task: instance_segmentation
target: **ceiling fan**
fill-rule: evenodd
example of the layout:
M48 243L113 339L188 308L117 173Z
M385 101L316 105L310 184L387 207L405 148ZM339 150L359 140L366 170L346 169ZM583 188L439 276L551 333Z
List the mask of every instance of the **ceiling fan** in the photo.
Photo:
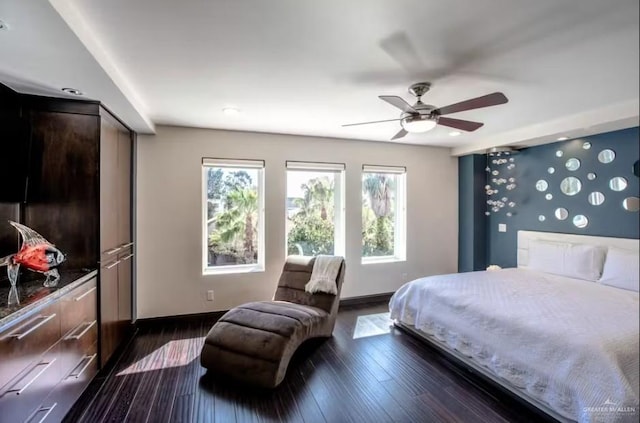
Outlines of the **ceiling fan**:
M399 118L386 120L366 122L342 125L343 127L394 121L400 121L402 128L391 140L399 139L410 133L419 133L426 132L432 129L438 124L465 131L475 131L484 125L483 123L446 117L444 115L507 103L508 99L503 93L497 92L438 108L432 105L424 104L420 98L431 88L431 82L419 82L410 86L408 91L417 98L416 103L412 106L399 96L379 96L379 98L400 109L402 112Z

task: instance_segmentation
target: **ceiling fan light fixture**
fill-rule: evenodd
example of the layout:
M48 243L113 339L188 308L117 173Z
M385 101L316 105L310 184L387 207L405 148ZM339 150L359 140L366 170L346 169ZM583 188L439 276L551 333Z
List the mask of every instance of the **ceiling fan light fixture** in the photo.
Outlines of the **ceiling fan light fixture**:
M437 120L429 116L410 116L401 120L401 125L403 129L410 133L422 133L427 132L433 129L437 124Z

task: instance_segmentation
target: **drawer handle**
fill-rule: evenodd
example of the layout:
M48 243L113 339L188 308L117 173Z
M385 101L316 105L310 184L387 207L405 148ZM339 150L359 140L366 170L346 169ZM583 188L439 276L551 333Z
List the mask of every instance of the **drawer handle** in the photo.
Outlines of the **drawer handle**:
M53 403L51 406L47 407L43 407L37 410L27 421L28 422L41 423L45 421L49 415L57 405L57 403ZM39 414L43 412L47 412L38 420L36 419L38 415Z
M110 269L118 265L121 261L122 260L117 260L111 264L107 266L105 266L105 269Z
M120 246L119 246L105 252L106 255L111 255L119 251L124 247Z
M78 372L76 373L73 372L69 374L68 378L74 377L76 379L80 377L86 370L96 357L98 353L96 353L90 356L84 356L77 366L76 367L76 368L82 366ZM82 365L83 361L87 362Z
M78 297L76 297L75 296L74 301L80 301L85 297L97 289L97 287L95 286L93 287Z
M55 313L48 316L44 316L40 315L38 316L30 322L21 327L24 327L41 318L40 322L33 326L25 332L21 333L13 333L7 336L10 338L14 338L18 340L21 340L55 317L56 315Z
M135 242L131 242L123 244L119 247L121 248L123 248L121 249L127 248L133 245L134 243Z
M132 253L128 255L121 259L121 261L126 261L135 255Z
M25 384L20 388L20 383L24 378L20 379L14 386L18 385L17 387L10 389L5 392L10 393L15 392L17 396L22 393L43 373L57 360L55 359L45 363L39 363L31 369L31 371L26 374L25 377L29 375L35 371L38 367L41 370L36 371L34 376Z
M91 322L84 322L78 327L82 327L83 325L87 325L86 326L79 334L75 335L70 335L66 337L65 336L65 340L78 340L82 337L96 324L96 320L95 320ZM72 333L76 332L75 329Z

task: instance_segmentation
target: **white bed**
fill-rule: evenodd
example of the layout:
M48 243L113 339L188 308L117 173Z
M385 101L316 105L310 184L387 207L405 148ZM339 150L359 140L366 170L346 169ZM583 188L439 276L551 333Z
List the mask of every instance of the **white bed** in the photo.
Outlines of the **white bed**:
M544 273L529 268L529 246L532 239L538 239L614 247L638 251L637 240L520 231L518 235L518 268L427 277L407 283L395 293L390 302L391 317L400 325L418 334L561 421L578 421L582 423L638 421L639 381L639 305L637 292L607 286L599 283Z

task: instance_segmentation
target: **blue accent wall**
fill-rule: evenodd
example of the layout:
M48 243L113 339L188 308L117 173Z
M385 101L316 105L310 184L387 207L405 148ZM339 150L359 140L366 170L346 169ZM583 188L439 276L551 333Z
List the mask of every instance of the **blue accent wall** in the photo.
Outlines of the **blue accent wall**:
M505 267L515 267L517 262L517 230L526 230L639 239L640 235L640 213L626 211L621 204L626 197L639 197L640 180L633 172L633 165L639 159L640 136L639 127L586 137L527 148L514 155L516 168L508 173L516 178L517 189L509 192L508 197L517 203L511 218L506 216L507 207L486 217L486 198L483 187L487 177L487 171L473 183L474 190L480 190L485 203L481 212L476 209L472 210L477 219L481 214L485 221L486 239L486 264L495 264ZM479 257L482 253L468 253L464 244L475 238L476 228L469 230L468 219L462 219L464 211L460 211L460 252L464 259L471 254ZM567 196L560 191L560 182L567 176L577 177L582 183L582 190L576 196ZM610 179L618 176L623 177L629 182L625 190L618 192L611 190L609 186ZM616 154L615 160L608 164L600 163L597 158L599 152L604 149L612 149ZM604 203L598 207L588 203L588 195L596 191L603 193L605 197ZM589 220L588 226L582 229L573 226L572 219L577 214L585 215ZM477 191L471 194L461 187L460 194L460 207L468 206L471 197L477 195ZM564 165L569 158L580 159L580 169L570 172ZM555 218L554 211L561 206L569 211L569 218L563 221ZM550 187L544 192L536 191L535 184L540 179L547 181ZM502 233L497 230L500 223L507 223L507 232ZM591 181L586 178L591 171L598 177ZM591 149L583 149L584 142L591 142ZM462 183L465 170L460 166L460 178ZM551 175L546 170L552 166L556 171ZM555 155L558 149L563 152L562 158ZM550 200L544 199L548 192L554 197ZM545 221L539 221L539 215L545 216ZM461 158L460 163L471 159ZM475 243L475 248L482 248ZM504 184L499 190L504 190Z
M486 197L483 190L485 177L486 157L482 155L467 155L459 158L459 237L458 272L465 272L486 269L487 235L487 226L488 220L484 214Z

